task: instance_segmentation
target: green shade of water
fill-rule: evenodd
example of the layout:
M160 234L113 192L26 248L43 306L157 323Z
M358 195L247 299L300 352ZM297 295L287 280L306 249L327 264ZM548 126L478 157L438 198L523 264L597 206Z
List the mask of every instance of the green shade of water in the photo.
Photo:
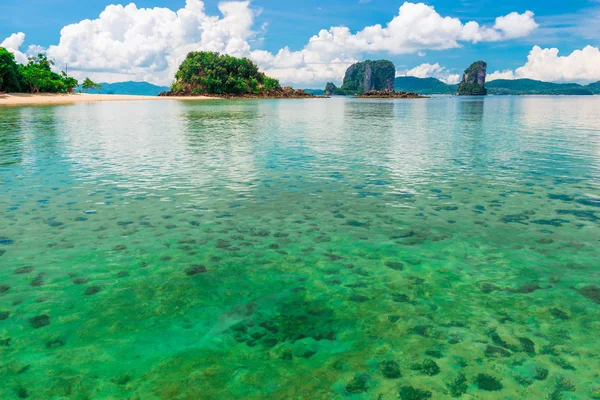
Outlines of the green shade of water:
M423 399L427 398L536 399L587 399L600 397L600 262L600 98L491 97L377 101L334 99L276 101L140 102L0 109L0 398L264 399Z

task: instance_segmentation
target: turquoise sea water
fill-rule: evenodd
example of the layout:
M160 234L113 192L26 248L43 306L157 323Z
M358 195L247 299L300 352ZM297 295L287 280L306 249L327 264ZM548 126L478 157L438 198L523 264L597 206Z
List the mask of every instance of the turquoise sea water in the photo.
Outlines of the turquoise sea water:
M600 391L600 97L528 97L442 98L415 100L327 99L272 101L139 102L80 104L71 106L0 108L0 398L50 399L599 399Z

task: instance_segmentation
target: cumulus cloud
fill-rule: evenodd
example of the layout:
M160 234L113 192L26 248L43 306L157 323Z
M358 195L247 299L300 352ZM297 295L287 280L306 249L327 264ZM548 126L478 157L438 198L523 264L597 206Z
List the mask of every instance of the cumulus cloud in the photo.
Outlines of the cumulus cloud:
M460 47L464 43L493 42L526 36L538 27L530 10L520 14L515 12L497 18L493 26L484 26L474 21L464 22L457 18L440 15L433 7L422 3L406 2L399 7L398 12L386 25L376 24L355 32L344 26L336 26L322 30L312 37L302 49L294 51L286 47L275 53L253 48L253 44L261 42L260 32L253 31L257 11L252 8L249 1L228 1L219 4L220 16L207 15L202 0L186 0L185 7L176 11L166 8L139 8L133 3L126 6L110 4L96 19L83 21L63 27L59 43L48 48L47 54L60 65L69 64L69 69L78 78L90 75L93 79L114 81L128 79L145 80L160 84L169 84L179 65L189 51L208 50L251 58L268 74L280 79L283 83L310 84L341 79L347 67L367 54L384 53L395 55L413 53L422 54L426 50L441 50ZM17 34L17 38L9 38L12 50L21 60L23 53L17 52L24 39L24 34Z
M15 59L18 63L23 64L27 63L27 55L23 53L18 49L23 45L25 38L25 34L21 32L11 35L0 43L0 47L3 47L14 54Z
M404 71L396 74L399 76L412 76L420 78L426 78L431 77L436 78L446 83L451 84L455 84L459 82L462 76L458 74L452 74L443 67L438 64L440 63L433 64L425 63L420 65L409 70Z
M530 52L526 64L514 71L511 70L499 71L490 74L489 80L500 79L513 79L526 78L554 82L566 81L583 82L591 82L600 81L600 49L597 47L587 46L581 50L576 50L566 56L559 56L559 49L555 48L547 48L543 49L538 46L534 46Z

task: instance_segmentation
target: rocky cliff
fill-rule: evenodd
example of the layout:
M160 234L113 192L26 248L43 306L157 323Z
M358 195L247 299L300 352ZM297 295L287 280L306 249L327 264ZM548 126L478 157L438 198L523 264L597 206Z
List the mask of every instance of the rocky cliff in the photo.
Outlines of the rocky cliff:
M395 67L391 61L383 60L374 61L368 60L366 61L357 63L352 65L347 69L341 89L345 94L352 95L360 94L374 90L381 91L394 91Z
M485 87L486 74L487 70L487 64L483 61L477 61L470 66L465 72L458 88L457 95L486 95L487 91Z

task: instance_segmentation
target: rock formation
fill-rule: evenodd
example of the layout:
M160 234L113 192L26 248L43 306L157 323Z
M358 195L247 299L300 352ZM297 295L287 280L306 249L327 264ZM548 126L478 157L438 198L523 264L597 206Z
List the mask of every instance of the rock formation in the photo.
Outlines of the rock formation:
M331 82L328 82L324 90L324 94L325 96L329 96L337 94L339 90L335 84Z
M374 61L368 60L366 61L357 63L350 66L346 72L341 90L348 95L355 95L360 94L374 90L381 91L394 91L395 67L391 61L383 60Z
M487 91L485 87L487 64L483 61L477 61L470 66L465 72L458 88L457 95L486 95Z

